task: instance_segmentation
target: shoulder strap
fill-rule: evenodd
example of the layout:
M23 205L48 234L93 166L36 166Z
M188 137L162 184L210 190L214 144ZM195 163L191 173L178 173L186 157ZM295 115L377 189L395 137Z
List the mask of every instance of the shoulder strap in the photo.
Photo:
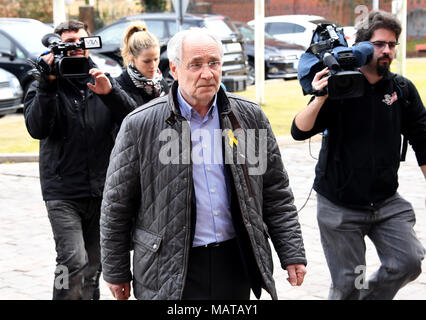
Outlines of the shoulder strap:
M399 98L401 99L403 108L407 107L410 103L408 99L409 97L409 91L407 82L406 82L404 77L400 75L396 75L393 79L395 83L397 90L398 88ZM408 146L408 141L406 137L404 135L403 139L402 148L401 150L400 161L405 161L406 157L406 154Z
M404 105L408 105L410 103L409 100L409 91L408 84L404 77L398 74L393 79L396 86L399 92L399 97L402 98L403 103Z

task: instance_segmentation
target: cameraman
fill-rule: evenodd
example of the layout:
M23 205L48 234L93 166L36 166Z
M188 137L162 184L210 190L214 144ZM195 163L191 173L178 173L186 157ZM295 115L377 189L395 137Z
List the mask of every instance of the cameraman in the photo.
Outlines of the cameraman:
M415 218L412 206L397 193L398 182L397 173L400 164L401 134L410 141L422 171L426 178L426 112L418 92L410 80L389 72L389 67L395 55L395 48L402 29L398 20L390 14L382 11L372 11L368 18L368 27L357 31L356 42L369 41L374 45L374 58L360 69L365 78L365 95L357 98L331 100L324 96L316 96L294 119L291 130L294 140L304 140L318 133L325 132L316 171L314 188L317 192L317 215L323 248L331 275L332 283L328 299L392 299L401 287L417 278L421 272L421 265L425 252L413 229ZM367 283L360 284L360 267L366 267L364 236L369 237L376 247L381 263L380 267ZM328 86L327 68L316 74L312 82L313 89L321 90Z
M24 113L27 129L32 137L40 140L40 179L43 198L45 202L56 245L57 263L53 293L53 299L99 299L99 279L101 270L100 257L99 222L103 188L110 155L114 142L114 134L125 116L137 106L118 86L111 87L113 80L95 68L87 50L78 49L67 53L71 56L88 57L91 69L86 78L66 78L53 74L41 74L40 80L33 83L27 93L24 103ZM63 42L77 43L81 37L88 37L88 27L82 22L71 20L58 25L55 30ZM50 53L41 57L54 71L55 57ZM102 100L114 101L107 105Z

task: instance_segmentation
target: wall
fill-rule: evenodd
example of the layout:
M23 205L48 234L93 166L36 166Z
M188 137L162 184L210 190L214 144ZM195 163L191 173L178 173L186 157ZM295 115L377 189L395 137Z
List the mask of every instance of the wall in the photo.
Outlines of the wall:
M357 4L368 4L371 9L371 1L366 1L352 0L348 1L336 0L265 0L265 16L288 14L310 14L323 16L331 20L336 21L344 25L353 25L355 16L353 8ZM206 2L210 3L210 12L229 16L233 20L246 22L254 18L254 0L191 0L192 4ZM426 0L408 0L407 8L409 12L416 8L426 8ZM391 0L380 0L380 9L391 11Z

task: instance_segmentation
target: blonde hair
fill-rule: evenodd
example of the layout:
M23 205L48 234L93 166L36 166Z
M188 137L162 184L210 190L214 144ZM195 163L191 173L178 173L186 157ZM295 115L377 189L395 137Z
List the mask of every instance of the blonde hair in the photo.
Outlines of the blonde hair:
M121 53L123 60L123 64L127 67L130 61L130 56L136 57L140 54L142 50L147 49L154 47L160 47L159 42L155 35L154 35L147 30L146 22L140 21L135 21L130 24L127 28L125 33L123 46L121 49Z

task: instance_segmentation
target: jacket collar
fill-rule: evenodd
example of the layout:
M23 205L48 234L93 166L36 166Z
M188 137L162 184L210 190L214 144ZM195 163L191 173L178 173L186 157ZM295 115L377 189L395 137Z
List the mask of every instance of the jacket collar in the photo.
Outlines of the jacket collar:
M175 119L184 120L184 117L182 116L178 101L177 95L178 87L179 86L178 81L174 81L169 92L168 97L169 110L170 114L166 121L169 125L173 125L177 120ZM217 93L217 99L216 101L218 109L219 114L222 116L232 113L231 103L228 98L226 93L222 87L223 86L219 86L219 89Z

